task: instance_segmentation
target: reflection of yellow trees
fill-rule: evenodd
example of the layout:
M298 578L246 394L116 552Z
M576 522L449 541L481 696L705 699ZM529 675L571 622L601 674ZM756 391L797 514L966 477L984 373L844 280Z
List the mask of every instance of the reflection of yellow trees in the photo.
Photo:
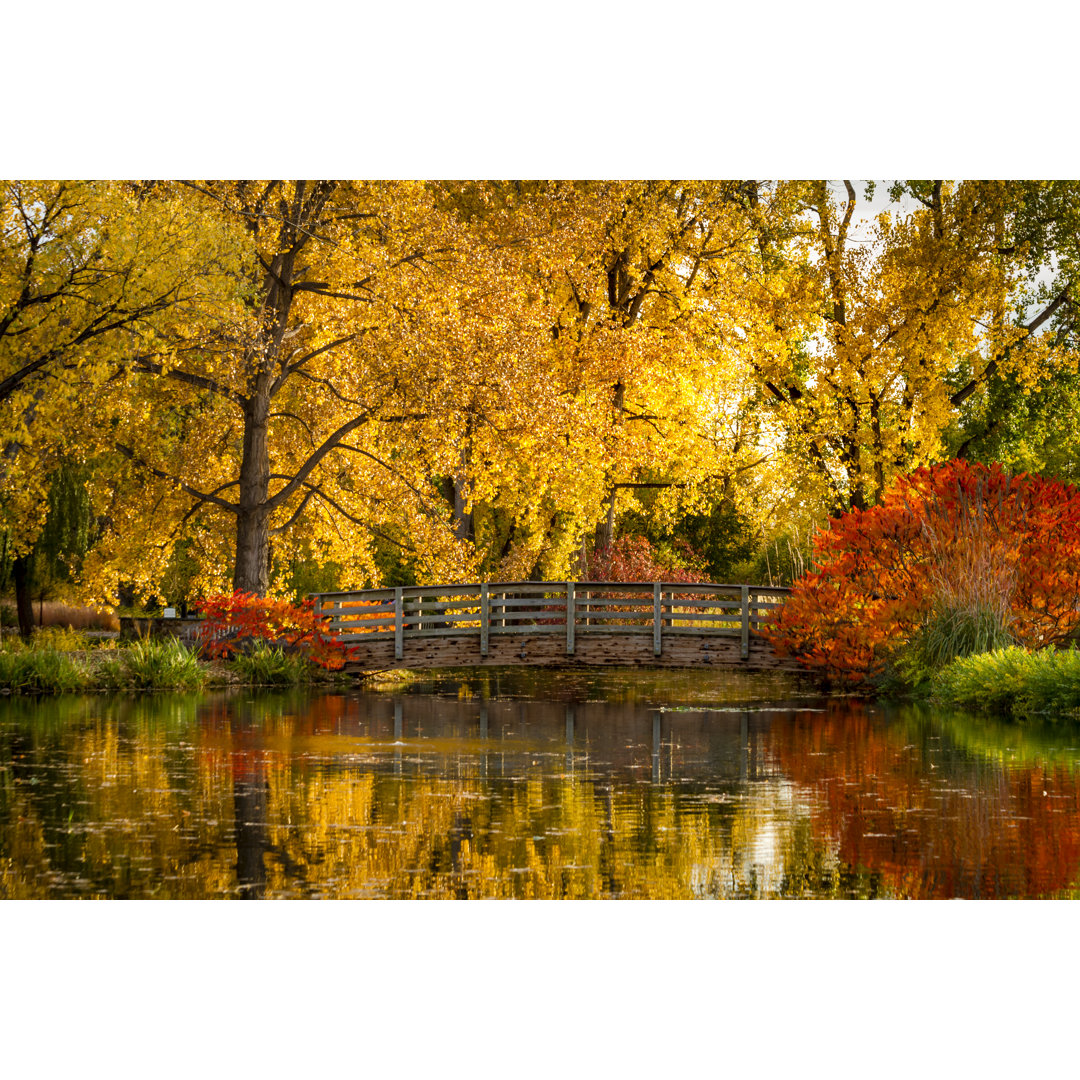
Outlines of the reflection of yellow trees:
M268 895L296 895L297 885L307 895L451 898L593 898L605 896L667 898L784 894L784 869L814 845L797 842L793 825L777 819L768 806L746 804L685 806L669 788L618 792L610 797L588 777L529 777L507 785L484 781L474 774L452 779L430 776L395 777L362 771L295 776L285 765L269 767ZM774 842L766 852L754 842L765 830ZM821 875L806 875L809 893Z
M511 777L488 778L477 756L446 761L426 774L415 765L418 743L407 746L403 775L386 752L355 765L329 748L342 746L326 724L281 714L253 727L227 710L202 710L200 725L159 723L147 712L78 717L63 734L66 781L63 797L42 801L17 786L0 821L0 896L54 895L195 897L236 895L240 888L237 834L260 849L265 875L258 894L272 896L479 898L696 897L777 893L781 887L780 863L791 858L790 829L761 797L776 784L758 784L755 800L703 801L627 776L552 771L550 764L521 765ZM266 820L236 822L240 785L261 795L243 805ZM754 855L754 840L766 828L781 839L763 863Z
M4 827L3 855L0 859L0 899L37 899L48 895L49 867L43 825L29 814L25 799L17 797L6 801L11 819Z
M240 895L353 897L686 898L698 896L951 895L1044 895L1071 889L1080 863L1080 793L1073 764L1043 759L1008 767L986 755L939 757L931 775L918 725L880 724L856 710L797 717L776 715L743 742L736 726L719 751L730 778L718 785L713 762L704 766L707 782L695 784L690 766L718 732L703 722L678 722L660 757L680 783L650 783L647 744L631 748L632 722L578 708L577 750L504 738L451 737L415 704L413 715L441 737L376 738L377 724L355 726L355 704L343 698L308 707L249 708L244 702L160 705L117 702L42 706L40 722L0 726L0 897L36 897L49 895L203 897ZM739 780L735 744L746 757L746 779Z
M173 697L164 701L112 699L106 706L97 701L34 702L38 717L24 729L35 745L22 751L22 764L39 766L32 777L12 787L17 794L0 818L0 896L34 898L54 895L199 897L224 894L234 876L217 827L229 821L224 788L206 790L183 769L176 741L188 732L195 715L194 701ZM16 771L4 761L6 776Z

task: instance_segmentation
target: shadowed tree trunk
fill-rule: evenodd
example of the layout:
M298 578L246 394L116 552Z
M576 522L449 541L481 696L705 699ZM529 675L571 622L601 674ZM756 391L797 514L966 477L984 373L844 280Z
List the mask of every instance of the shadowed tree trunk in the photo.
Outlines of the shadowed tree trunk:
M17 616L20 633L24 639L29 639L33 632L34 625L30 587L30 577L31 557L28 553L15 559L13 565L13 578L16 600Z
M269 475L268 418L270 403L268 395L256 392L244 405L244 445L239 477L240 496L236 517L236 560L233 583L234 590L265 595L269 587L270 569L270 547L268 501L269 497Z

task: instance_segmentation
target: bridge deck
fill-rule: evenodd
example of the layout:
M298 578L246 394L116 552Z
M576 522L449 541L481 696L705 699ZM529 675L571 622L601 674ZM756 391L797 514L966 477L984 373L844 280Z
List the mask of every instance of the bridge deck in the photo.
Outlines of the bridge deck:
M746 670L799 670L793 661L777 657L758 630L790 590L773 587L675 583L511 582L448 586L424 586L315 594L317 611L356 653L348 667L357 670L508 665L571 666L600 664L687 667L709 665L737 667Z

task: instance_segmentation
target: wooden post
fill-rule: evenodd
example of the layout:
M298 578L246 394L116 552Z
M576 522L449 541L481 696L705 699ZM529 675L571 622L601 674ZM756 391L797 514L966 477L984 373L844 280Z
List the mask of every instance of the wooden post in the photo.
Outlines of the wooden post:
M488 646L490 619L490 606L489 587L487 583L481 583L480 588L481 609L480 618L480 653L482 657L488 655Z
M404 624L403 601L403 587L395 587L394 605L395 627L395 659L400 661L403 657L403 636Z
M566 582L566 653L570 656L574 655L575 645L575 582Z
M654 655L661 656L662 597L660 582L653 582L653 637Z
M749 658L749 626L750 622L749 603L749 588L746 584L741 587L741 656L744 661Z

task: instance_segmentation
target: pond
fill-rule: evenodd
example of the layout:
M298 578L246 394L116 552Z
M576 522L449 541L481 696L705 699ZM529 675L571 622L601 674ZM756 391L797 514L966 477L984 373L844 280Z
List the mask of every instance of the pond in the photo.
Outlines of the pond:
M0 701L0 898L441 898L1074 897L1080 884L1080 730L1074 724L1011 725L977 717L816 698L785 678L697 672L548 672L519 669L444 674L394 692L112 696Z

